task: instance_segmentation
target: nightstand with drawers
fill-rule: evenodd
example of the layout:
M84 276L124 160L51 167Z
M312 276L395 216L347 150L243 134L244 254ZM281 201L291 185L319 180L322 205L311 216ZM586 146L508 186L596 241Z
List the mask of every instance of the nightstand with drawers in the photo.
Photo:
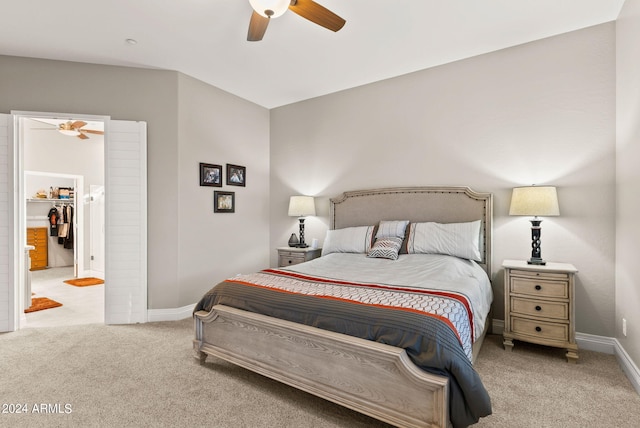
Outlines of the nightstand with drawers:
M308 247L304 248L290 247L281 247L277 248L278 254L278 267L283 267L295 265L301 263L317 258L321 256L321 248L314 248Z
M568 362L576 363L578 359L578 349L575 338L574 293L576 268L570 264L549 262L545 265L530 265L526 261L512 260L505 260L502 265L505 272L504 294L505 300L505 322L503 337L505 350L512 351L514 339L543 345L563 348L567 350L566 357Z

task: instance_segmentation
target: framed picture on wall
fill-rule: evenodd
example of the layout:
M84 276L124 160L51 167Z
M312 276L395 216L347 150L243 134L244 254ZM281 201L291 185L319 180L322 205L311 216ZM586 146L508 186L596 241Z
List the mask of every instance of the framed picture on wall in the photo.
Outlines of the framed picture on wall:
M242 166L230 164L226 164L226 174L227 172L226 181L226 185L240 186L245 187L246 183L246 167Z
M214 213L235 213L235 192L219 191L214 191Z
M200 163L200 186L205 186L222 187L222 166L213 164Z

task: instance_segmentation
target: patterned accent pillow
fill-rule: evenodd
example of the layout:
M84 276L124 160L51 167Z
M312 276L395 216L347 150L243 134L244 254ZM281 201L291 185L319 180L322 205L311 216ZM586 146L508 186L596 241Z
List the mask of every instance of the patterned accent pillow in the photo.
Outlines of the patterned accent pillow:
M403 239L395 237L390 237L386 238L382 238L376 240L373 246L367 255L367 257L378 258L382 258L394 260L398 258L399 251L402 244Z
M405 235L405 229L409 223L408 219L407 221L380 221L376 235L376 239L392 237L403 239Z

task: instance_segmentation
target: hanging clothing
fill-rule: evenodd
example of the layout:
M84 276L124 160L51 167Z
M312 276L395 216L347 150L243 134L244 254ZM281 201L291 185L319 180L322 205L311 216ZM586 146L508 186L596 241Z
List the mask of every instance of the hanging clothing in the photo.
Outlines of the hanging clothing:
M58 236L58 226L59 214L57 209L54 205L49 211L48 215L50 232L50 236Z
M74 249L74 238L73 217L74 213L73 212L74 209L72 205L67 205L66 208L67 215L69 226L67 235L64 244L63 244L65 249Z
M62 219L62 223L59 228L58 235L58 243L64 246L65 249L74 249L73 217L73 205L63 205L60 210L62 214L61 219Z

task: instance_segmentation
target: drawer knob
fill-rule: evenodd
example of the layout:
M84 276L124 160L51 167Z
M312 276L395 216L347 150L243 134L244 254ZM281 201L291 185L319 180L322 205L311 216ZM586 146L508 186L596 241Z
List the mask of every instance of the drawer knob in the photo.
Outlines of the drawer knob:
M539 291L540 290L543 288L539 285L535 285L535 289Z
M536 332L541 332L542 330L542 328L538 326L535 327Z
M541 309L541 306L536 306L535 309L537 311L541 311L542 307Z
M293 261L292 260L288 260L288 262L290 265Z

